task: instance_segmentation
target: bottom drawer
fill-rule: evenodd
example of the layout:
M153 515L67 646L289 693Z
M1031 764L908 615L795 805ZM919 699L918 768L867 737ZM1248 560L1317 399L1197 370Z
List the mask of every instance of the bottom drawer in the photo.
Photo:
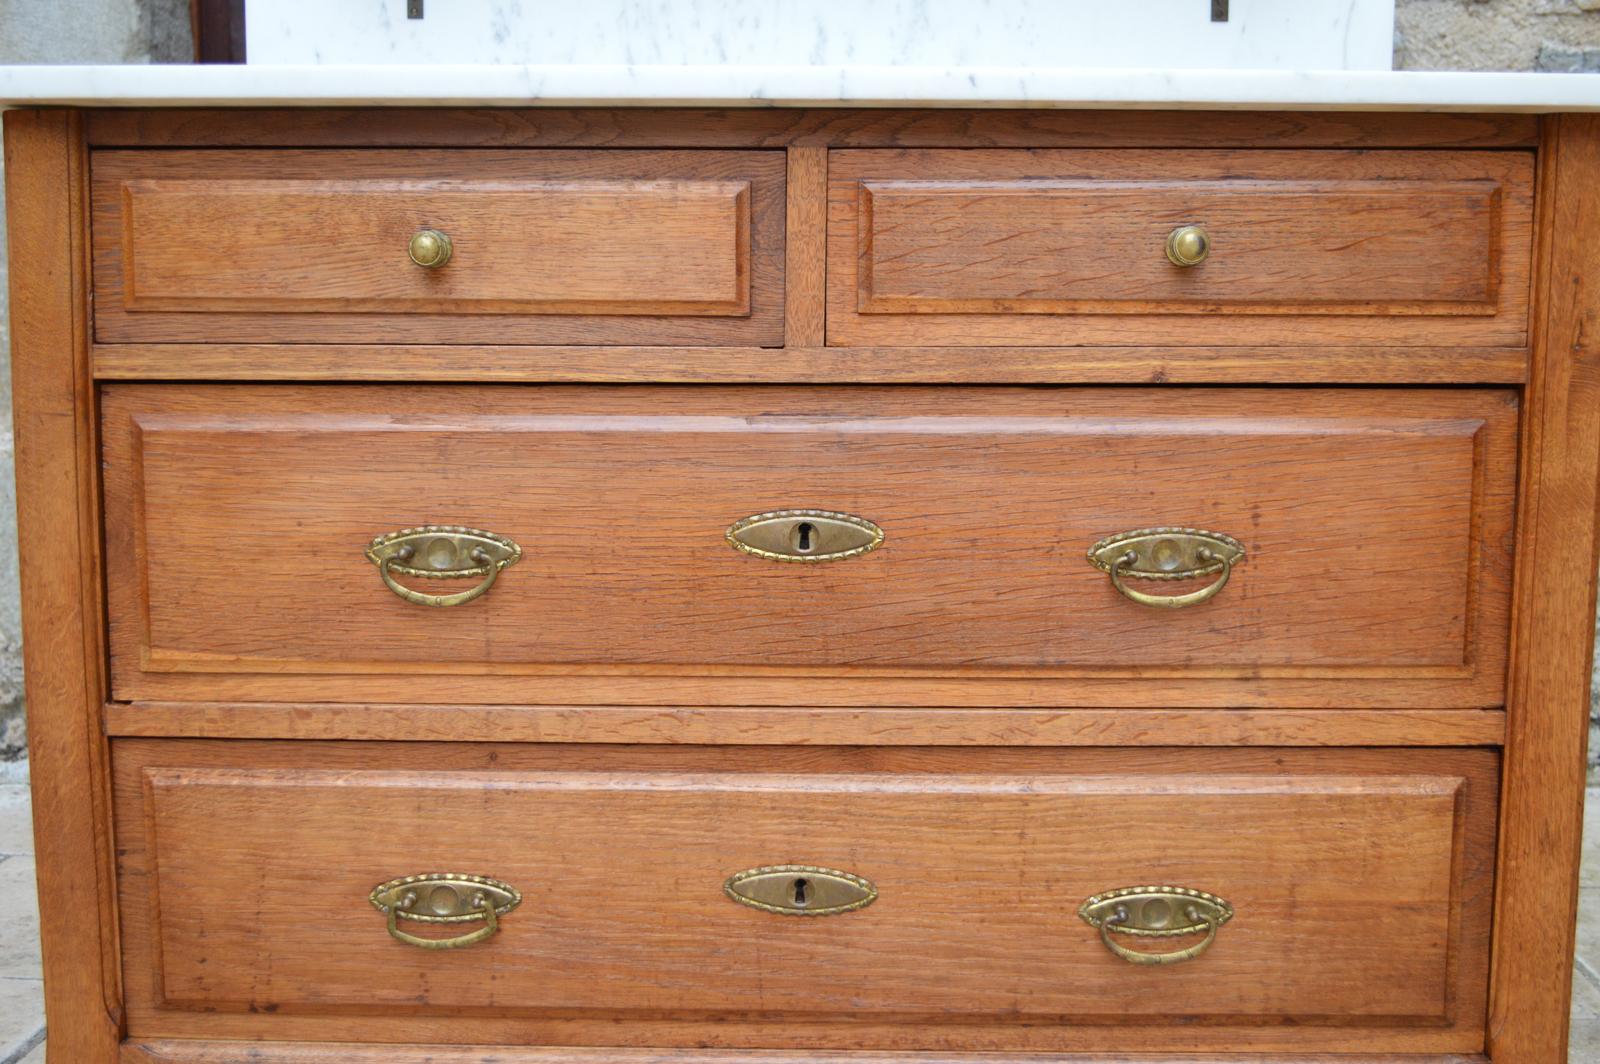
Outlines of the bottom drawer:
M1482 750L971 750L524 746L125 740L114 747L128 1028L131 1036L491 1044L1110 1050L1257 1049L1471 1052L1482 1047L1498 759ZM494 878L521 893L491 928L469 912L493 889L419 880L394 892L414 915L467 915L460 924L394 919L398 935L478 940L459 949L427 949L399 941L368 895L383 881L441 871ZM1092 914L1193 934L1161 937L1094 928L1079 913L1091 895L1151 884L1188 890L1110 900ZM1139 955L1178 951L1189 959L1152 965ZM804 865L740 881L742 870Z

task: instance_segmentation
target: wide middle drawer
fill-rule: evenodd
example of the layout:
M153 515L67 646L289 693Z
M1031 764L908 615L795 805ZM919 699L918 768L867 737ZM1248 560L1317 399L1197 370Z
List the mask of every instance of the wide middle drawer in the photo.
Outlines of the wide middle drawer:
M1511 548L1516 402L1512 391L673 388L124 385L104 390L107 546L116 697L425 701L1175 705L1483 706L1501 702ZM474 570L473 550L506 551L521 550L514 565ZM458 580L415 579L434 565L461 574ZM1156 600L1176 593L1192 604L1170 609Z

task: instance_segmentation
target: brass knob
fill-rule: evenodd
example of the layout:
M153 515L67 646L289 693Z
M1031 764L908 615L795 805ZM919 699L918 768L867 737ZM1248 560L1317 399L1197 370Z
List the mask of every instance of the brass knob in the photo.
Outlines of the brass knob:
M1204 228L1197 225L1187 225L1174 229L1169 235L1166 242L1166 256L1174 265L1186 268L1200 264L1207 258L1210 250L1210 239Z
M444 267L450 260L453 251L451 239L443 232L433 229L422 229L411 237L408 247L409 256L414 263L425 268L435 269Z

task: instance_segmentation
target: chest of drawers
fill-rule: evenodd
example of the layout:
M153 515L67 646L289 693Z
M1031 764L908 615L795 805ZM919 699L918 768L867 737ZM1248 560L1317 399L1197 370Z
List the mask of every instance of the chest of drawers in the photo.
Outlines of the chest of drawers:
M869 110L432 110L383 112L32 110L6 114L20 525L51 1057L54 1064L506 1064L1245 1060L1553 1064L1563 1054L1582 790L1600 457L1600 120L1581 116Z

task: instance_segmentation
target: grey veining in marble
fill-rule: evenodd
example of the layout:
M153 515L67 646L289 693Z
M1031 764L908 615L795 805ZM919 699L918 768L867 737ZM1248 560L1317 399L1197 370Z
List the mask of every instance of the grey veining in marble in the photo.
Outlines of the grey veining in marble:
M404 64L437 63L654 66L660 65L1120 67L1323 69L1389 69L1393 46L1394 0L1230 0L1227 22L1211 22L1211 0L585 0L425 0L423 19L406 18L407 0L272 0L246 5L249 62L272 64Z

